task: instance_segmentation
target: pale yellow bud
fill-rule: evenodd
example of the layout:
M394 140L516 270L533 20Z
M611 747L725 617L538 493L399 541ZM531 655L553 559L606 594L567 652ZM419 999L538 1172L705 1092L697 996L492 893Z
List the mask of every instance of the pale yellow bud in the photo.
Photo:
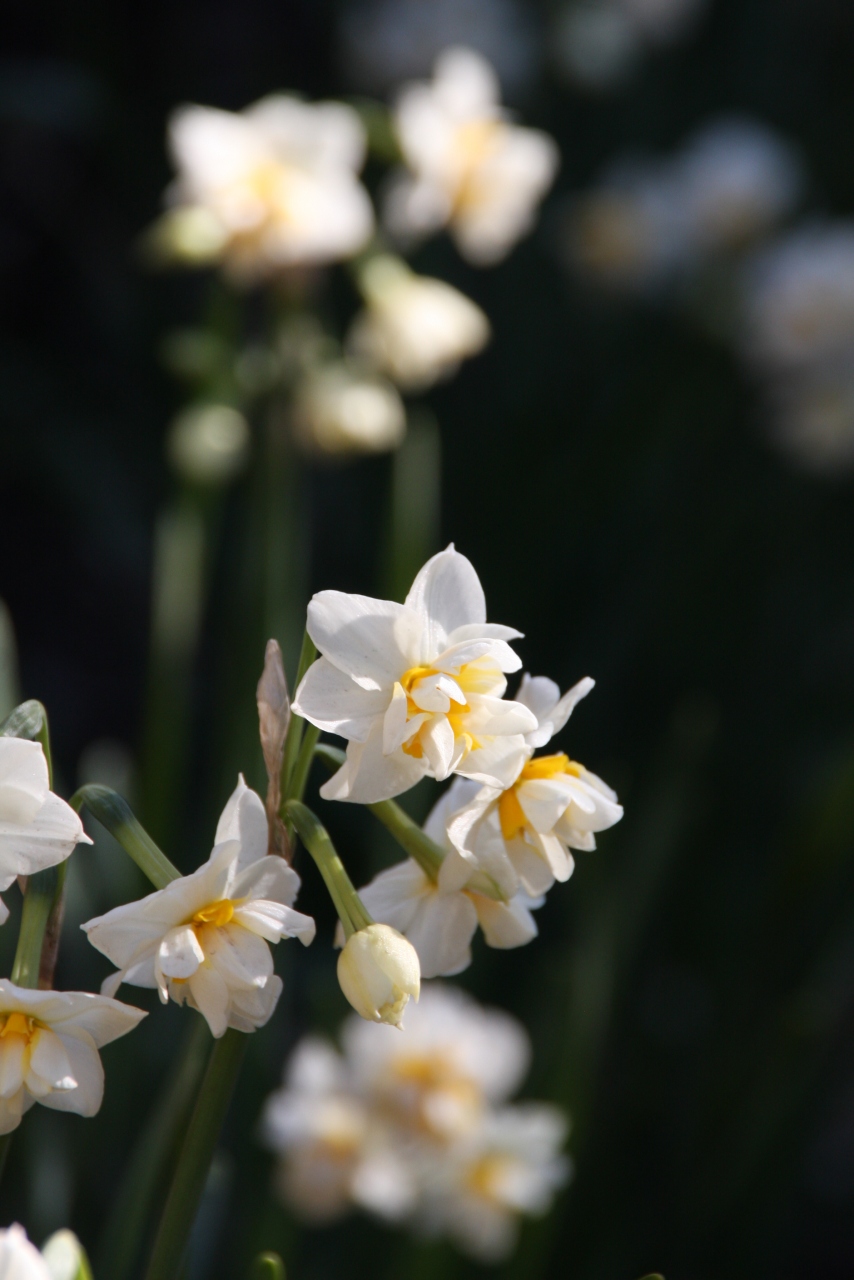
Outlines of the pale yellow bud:
M420 964L414 947L396 930L385 924L372 924L352 934L339 956L337 971L342 991L355 1010L365 1019L400 1026L402 1013L411 995L417 1002L420 992Z

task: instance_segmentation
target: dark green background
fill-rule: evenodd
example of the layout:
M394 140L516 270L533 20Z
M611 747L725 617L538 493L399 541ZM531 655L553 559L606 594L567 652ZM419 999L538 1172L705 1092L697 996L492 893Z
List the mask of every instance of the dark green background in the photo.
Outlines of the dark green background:
M493 618L522 628L525 665L566 685L589 673L599 682L560 743L619 788L627 816L540 912L541 940L519 953L478 952L464 984L521 1016L536 1040L529 1096L555 1098L575 1114L576 1181L545 1223L528 1230L504 1277L630 1280L656 1268L673 1280L842 1280L854 1271L854 508L850 479L801 475L765 442L753 391L730 352L667 308L605 306L564 277L554 252L560 202L627 144L670 149L715 112L750 111L801 144L811 168L807 206L844 216L854 205L854 9L842 0L714 0L694 39L650 59L626 89L606 100L578 97L545 74L520 104L526 118L558 137L564 166L538 232L503 265L486 273L464 266L444 240L424 248L416 265L451 280L486 308L496 331L490 350L429 399L443 429L443 531L479 568ZM23 693L47 703L66 795L85 745L106 735L137 747L143 725L152 520L171 492L162 440L181 393L156 360L163 332L200 314L206 282L146 274L132 251L170 176L163 148L164 117L176 102L193 100L236 109L276 87L327 97L349 89L335 55L333 9L307 0L49 4L42 1L6 9L0 70L0 420L0 588L19 630ZM263 1097L277 1081L286 1047L308 1026L336 1027L346 1008L333 980L332 917L309 868L301 906L319 915L320 938L310 952L279 948L287 990L274 1021L254 1042L194 1256L193 1278L245 1276L251 1248L281 1247L294 1278L481 1275L445 1248L417 1246L356 1218L330 1232L299 1234L267 1197L269 1162L252 1135ZM128 1150L190 1014L154 1009L140 1032L105 1052L108 1100L96 1122L34 1111L16 1141L0 1200L0 1221L23 1220L35 1238L70 1222L92 1249ZM266 639L247 600L249 477L230 492L194 691L195 727L190 790L167 851L186 870L205 855L238 763L261 786L252 735L253 691ZM311 476L309 511L313 586L377 591L387 459ZM60 986L95 989L107 967L84 943L76 924L141 889L104 839L75 856ZM323 810L359 883L392 854L363 812ZM338 284L325 303L343 321L355 300ZM7 957L15 940L11 922L0 939ZM244 737L222 738L235 715Z

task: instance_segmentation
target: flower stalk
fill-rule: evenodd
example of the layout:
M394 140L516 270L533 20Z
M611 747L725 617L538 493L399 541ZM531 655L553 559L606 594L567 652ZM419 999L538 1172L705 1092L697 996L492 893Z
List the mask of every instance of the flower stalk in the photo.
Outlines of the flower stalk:
M68 803L79 813L85 805L92 814L111 834L157 889L161 889L174 880L180 878L180 873L155 843L135 817L126 801L112 789L98 784L87 784L78 790Z
M215 1041L177 1161L158 1229L145 1280L178 1280L189 1238L203 1192L209 1168L239 1073L246 1047L246 1035L230 1028L219 1040Z
M285 804L285 811L319 869L339 916L347 940L357 931L366 928L374 923L364 906L325 828L313 812L302 801L290 800Z

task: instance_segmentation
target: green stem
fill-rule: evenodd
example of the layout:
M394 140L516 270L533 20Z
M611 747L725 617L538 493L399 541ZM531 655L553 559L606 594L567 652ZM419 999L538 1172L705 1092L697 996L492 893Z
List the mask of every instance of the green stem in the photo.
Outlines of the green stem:
M320 732L319 728L311 724L306 724L301 748L291 777L288 791L285 795L287 799L301 800L304 794L309 772Z
M253 1267L252 1280L286 1280L286 1274L284 1265L279 1255L274 1253L266 1252L256 1258Z
M38 988L44 937L49 918L61 896L65 878L65 863L41 871L29 877L25 894L19 934L11 978L12 983L21 987L33 989Z
M157 889L161 889L174 880L180 878L180 873L154 842L135 817L126 801L112 789L98 784L89 784L80 788L68 803L79 812L85 805L92 814L111 834Z
M182 1145L167 1196L145 1280L177 1280L223 1122L234 1090L246 1047L247 1036L243 1033L230 1028L222 1038L215 1042Z
M355 932L374 923L357 893L327 831L313 812L299 800L291 800L286 803L285 810L320 871L340 919L347 939Z
M200 1079L210 1056L211 1037L204 1019L195 1018L176 1071L172 1071L139 1140L116 1197L100 1242L98 1256L98 1274L114 1280L126 1280L133 1275L153 1206L163 1183L170 1155L177 1149L179 1133L185 1128L189 1111L198 1092Z
M386 800L366 806L387 829L406 852L413 858L432 881L437 881L444 854L443 850L413 821L397 803L392 800Z

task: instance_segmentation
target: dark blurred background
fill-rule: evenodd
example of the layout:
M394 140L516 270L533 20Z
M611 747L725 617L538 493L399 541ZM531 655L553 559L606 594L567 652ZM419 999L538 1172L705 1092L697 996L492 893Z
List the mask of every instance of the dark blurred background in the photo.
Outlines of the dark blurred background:
M548 1220L529 1228L502 1276L629 1280L658 1269L670 1280L842 1280L854 1273L854 512L851 478L810 476L775 451L758 426L754 392L729 350L667 306L602 304L561 270L555 240L561 202L628 144L668 150L714 113L742 110L779 129L807 155L813 203L834 215L854 214L854 8L841 0L713 0L690 34L671 47L652 49L624 84L606 96L572 88L544 55L554 10L528 2L515 15L532 50L527 74L506 76L509 102L558 139L564 164L537 231L501 266L485 273L463 265L444 239L424 247L415 265L453 282L486 309L496 333L490 349L429 398L444 439L442 534L476 563L493 618L520 626L525 667L567 685L589 673L598 683L564 735L570 752L617 787L627 815L540 912L541 940L521 952L478 952L464 983L482 999L509 1007L530 1027L536 1047L529 1096L554 1098L574 1114L575 1180ZM144 731L154 515L171 496L163 439L182 392L157 359L164 333L199 316L207 281L146 271L135 248L170 178L163 124L173 105L189 100L236 110L275 88L323 97L370 91L341 32L360 30L366 11L307 0L49 4L7 6L0 66L0 416L0 588L17 630L22 694L47 703L63 793L107 759L131 789ZM299 1232L267 1194L270 1163L253 1136L263 1096L276 1084L287 1045L312 1024L334 1029L346 1009L334 983L330 912L308 868L302 907L319 915L321 939L305 956L280 947L288 991L272 1025L254 1041L193 1263L193 1276L244 1276L252 1248L280 1247L293 1277L477 1275L481 1270L438 1245L422 1246L357 1219L327 1232ZM40 1111L25 1122L0 1199L2 1223L21 1218L35 1237L71 1224L92 1248L129 1143L185 1023L173 1007L106 1053L107 1103L95 1122ZM186 870L205 854L238 765L260 787L257 752L222 743L235 714L250 736L265 636L244 595L247 479L230 491L195 682L190 787L169 855ZM310 475L311 587L379 591L386 458ZM106 839L76 859L59 985L96 988L107 967L77 939L76 924L141 888ZM362 814L326 810L359 884L392 855ZM344 315L355 305L342 288L327 304Z

